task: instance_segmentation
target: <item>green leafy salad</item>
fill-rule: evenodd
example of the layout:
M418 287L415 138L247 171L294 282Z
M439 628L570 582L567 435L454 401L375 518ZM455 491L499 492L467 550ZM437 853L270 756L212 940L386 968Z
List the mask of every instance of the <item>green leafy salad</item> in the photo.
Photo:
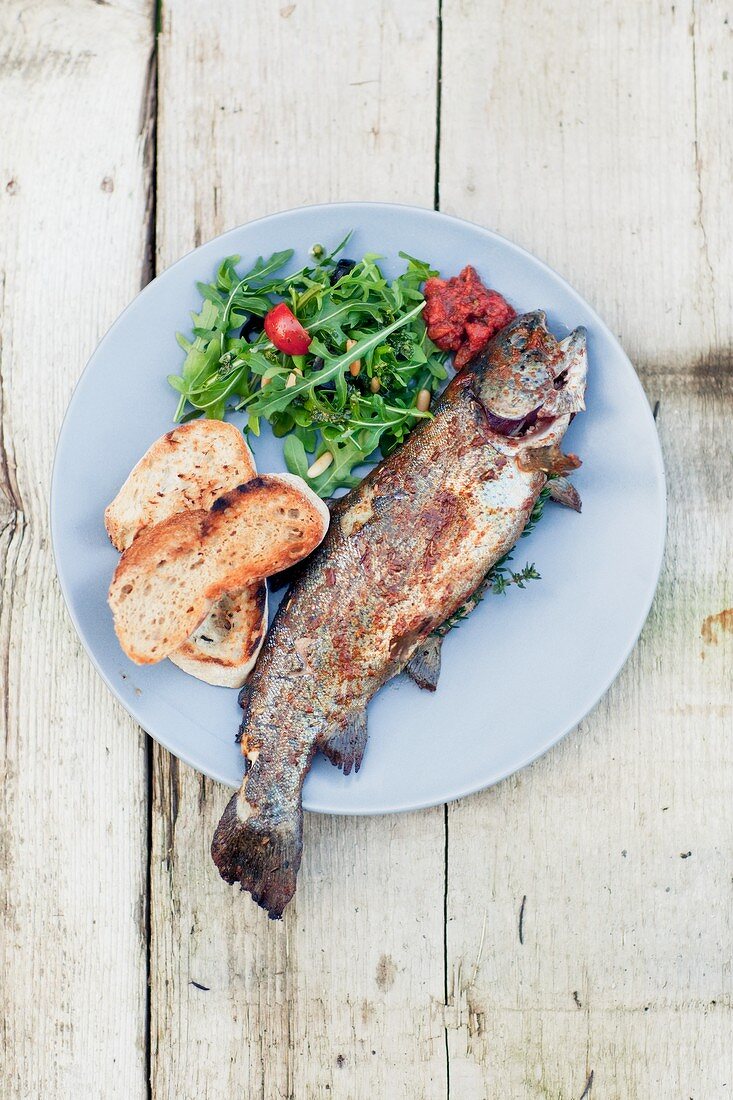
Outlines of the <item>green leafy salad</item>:
M390 281L382 272L377 255L367 254L357 261L340 258L348 237L330 254L318 245L311 250L311 263L290 274L282 273L293 257L293 250L278 252L240 274L238 255L225 258L212 282L197 284L202 297L201 311L192 315L192 334L176 338L186 354L180 375L169 375L169 384L181 395L175 417L179 423L202 415L223 420L229 411L242 410L248 415L245 431L259 436L262 418L269 422L275 435L284 438L284 458L290 471L303 477L320 496L329 497L340 487L352 488L361 480L354 469L379 451L384 457L396 449L420 419L430 417L429 404L447 376L446 355L429 340L422 317L424 280L438 274L427 263L400 252L406 270Z

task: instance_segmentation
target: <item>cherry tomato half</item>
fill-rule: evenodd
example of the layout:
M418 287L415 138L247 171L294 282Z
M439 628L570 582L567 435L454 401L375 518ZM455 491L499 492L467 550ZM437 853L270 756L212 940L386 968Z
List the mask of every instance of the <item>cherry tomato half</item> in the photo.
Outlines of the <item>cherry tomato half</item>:
M285 302L281 302L268 312L264 319L264 328L267 335L276 348L290 355L302 355L306 353L311 342L312 338L295 316L290 308Z

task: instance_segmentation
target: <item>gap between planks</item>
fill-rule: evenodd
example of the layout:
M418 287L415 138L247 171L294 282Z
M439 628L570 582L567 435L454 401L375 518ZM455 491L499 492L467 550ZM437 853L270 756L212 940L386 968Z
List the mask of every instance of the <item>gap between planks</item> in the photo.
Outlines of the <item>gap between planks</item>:
M157 235L158 94L159 90L158 68L159 37L161 26L162 0L153 0L151 15L152 43L148 74L147 100L147 128L145 144L144 167L147 186L146 217L146 252L141 282L141 290L158 274L156 265ZM145 753L146 779L146 849L145 910L144 914L146 979L144 1021L146 1093L148 1100L153 1100L152 1003L152 892L153 827L154 759L152 738L146 732Z
M448 805L444 803L443 810L444 844L443 921L444 1014L445 1079L446 1100L450 1100L451 1093L450 1047L448 1023L449 993L448 922L449 882L449 816ZM436 211L440 209L441 118L442 100L442 8L443 0L438 0L437 16L436 67L436 109L435 132L435 167L433 204Z

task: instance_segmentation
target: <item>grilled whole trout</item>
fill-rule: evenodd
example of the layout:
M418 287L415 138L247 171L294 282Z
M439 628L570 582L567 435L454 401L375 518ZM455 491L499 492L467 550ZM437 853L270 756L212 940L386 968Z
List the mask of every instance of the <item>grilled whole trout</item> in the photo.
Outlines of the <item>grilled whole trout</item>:
M586 367L585 332L579 328L561 343L548 331L542 311L519 317L494 337L484 351L455 376L436 405L433 419L418 426L398 451L380 463L358 487L334 505L329 533L290 589L273 622L252 677L239 696L243 711L240 738L248 769L241 788L226 808L212 842L212 856L224 880L239 883L272 918L279 918L294 892L302 851L302 785L316 752L320 751L346 774L360 767L367 740L366 705L383 684L401 671L428 636L474 593L490 569L515 544L550 473L564 473L578 462L558 449L572 416L584 407Z

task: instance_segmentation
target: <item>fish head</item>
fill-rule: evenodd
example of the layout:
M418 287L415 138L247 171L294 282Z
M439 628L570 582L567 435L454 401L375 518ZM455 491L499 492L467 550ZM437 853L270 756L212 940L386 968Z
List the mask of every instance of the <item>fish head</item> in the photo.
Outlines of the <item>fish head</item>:
M491 432L509 438L526 438L548 429L553 422L563 420L566 428L571 415L583 409L587 370L586 331L579 327L561 342L548 330L544 311L538 310L517 317L494 336L484 350L466 367L473 390L484 409Z

